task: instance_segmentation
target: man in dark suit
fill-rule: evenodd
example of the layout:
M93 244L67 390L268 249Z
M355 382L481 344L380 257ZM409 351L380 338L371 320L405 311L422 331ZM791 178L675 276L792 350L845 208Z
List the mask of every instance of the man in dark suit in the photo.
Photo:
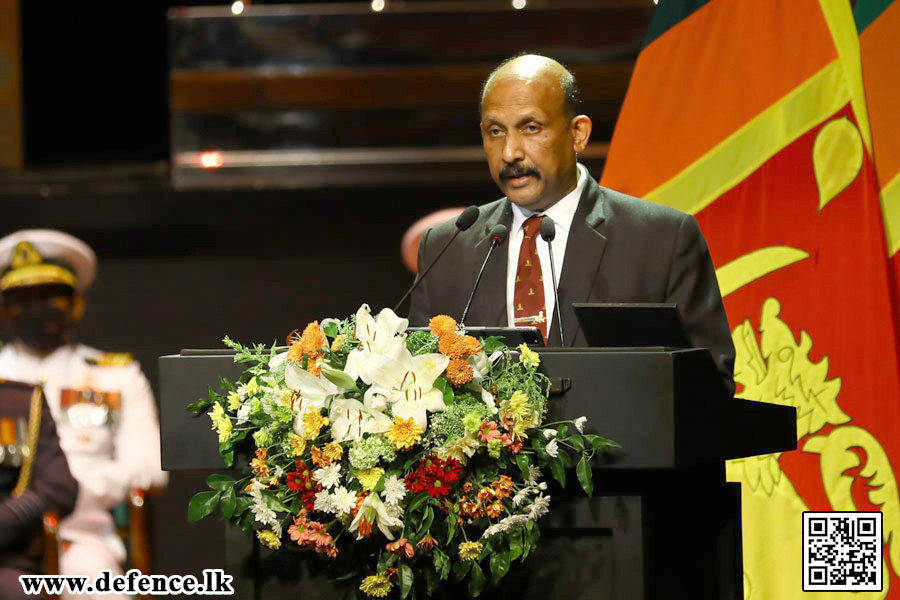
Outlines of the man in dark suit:
M71 513L75 505L78 487L69 470L66 458L60 449L55 425L40 389L30 385L0 380L0 598L7 600L31 597L26 595L19 580L19 576L40 573L42 518L45 512L55 512L60 519Z
M466 321L468 325L502 326L533 325L540 327L549 345L560 345L546 243L536 240L540 219L552 218L558 231L552 247L559 281L557 286L566 346L587 345L571 305L575 302L676 302L692 346L709 348L724 381L733 393L734 349L710 254L694 217L673 209L600 187L577 160L577 154L586 148L591 132L591 119L578 113L577 86L573 75L555 60L529 54L505 61L486 79L481 98L481 133L491 175L506 197L481 207L477 223L462 233L413 294L410 318L412 325L425 324L435 314L461 315L478 270L491 243L488 233L499 222L509 227L508 243L492 255ZM449 222L426 231L419 245L419 273L432 262L456 228Z

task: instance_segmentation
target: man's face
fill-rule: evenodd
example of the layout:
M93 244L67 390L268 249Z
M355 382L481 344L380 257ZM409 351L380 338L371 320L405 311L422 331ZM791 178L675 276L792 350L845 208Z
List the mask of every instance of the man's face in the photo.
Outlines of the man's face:
M491 82L482 104L481 134L492 178L512 203L531 210L540 211L550 207L575 188L577 180L576 163L576 143L571 120L566 114L562 89L553 80L539 75L533 78L510 77Z
M80 297L74 295L70 287L58 285L39 285L8 289L2 293L2 314L5 326L14 337L36 352L47 353L71 341L72 328L80 318L83 310L83 302Z

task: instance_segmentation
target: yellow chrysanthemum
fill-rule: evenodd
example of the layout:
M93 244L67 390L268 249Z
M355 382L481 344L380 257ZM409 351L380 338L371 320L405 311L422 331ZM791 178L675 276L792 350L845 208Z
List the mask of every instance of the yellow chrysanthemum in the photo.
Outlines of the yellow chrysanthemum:
M467 542L462 542L459 546L458 551L460 559L467 561L475 560L479 555L483 547L480 542L475 542L469 541Z
M364 489L371 491L375 488L381 478L384 474L384 469L377 467L363 470L358 470L355 472L355 476Z
M388 595L393 586L392 582L386 574L381 574L369 576L364 579L359 588L363 592L368 596L382 598Z
M257 394L260 390L258 383L256 378L254 376L246 385L245 391L248 397Z
M328 458L331 462L339 461L343 454L343 448L340 443L334 441L325 445L323 451L324 456Z
M535 367L540 366L540 358L538 353L530 349L527 345L523 343L517 346L521 353L519 358L520 362L528 366Z
M396 418L385 435L389 442L398 450L404 451L411 449L413 445L421 439L423 430L415 421L413 418L408 419Z
M511 413L517 420L522 420L528 418L530 415L530 408L528 396L523 392L517 389L509 399L500 404L503 411Z
M305 450L307 445L307 441L299 435L292 433L289 438L289 442L291 450L291 454L294 456L302 456Z
M278 549L281 545L281 540L273 531L266 529L268 530L262 530L257 532L257 537L262 544L271 549Z
M347 341L347 336L344 334L338 334L334 339L331 346L331 352L337 352L341 350Z
M232 411L236 411L242 405L242 401L239 395L235 391L230 391L227 396L228 400L228 409Z
M317 409L310 408L304 418L304 422L303 427L308 439L315 439L319 434L321 428L329 424L328 418L323 416Z
M232 431L232 423L229 417L226 417L225 410L221 404L216 403L209 415L212 423L211 428L215 430L218 435L218 439L220 443L227 441Z

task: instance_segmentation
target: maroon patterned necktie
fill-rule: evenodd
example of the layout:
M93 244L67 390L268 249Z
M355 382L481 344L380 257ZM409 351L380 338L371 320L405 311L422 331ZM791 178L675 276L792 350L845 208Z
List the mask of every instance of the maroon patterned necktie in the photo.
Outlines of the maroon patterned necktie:
M541 263L538 255L536 240L539 234L541 221L544 217L537 214L528 218L523 224L524 236L519 254L516 278L514 289L514 326L538 326L546 344L547 340L547 321Z

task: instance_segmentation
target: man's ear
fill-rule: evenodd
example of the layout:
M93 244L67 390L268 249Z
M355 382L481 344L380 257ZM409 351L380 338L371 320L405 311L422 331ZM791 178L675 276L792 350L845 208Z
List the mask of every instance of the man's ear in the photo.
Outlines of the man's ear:
M577 115L571 119L570 126L573 137L573 146L576 153L582 153L588 144L592 128L592 121L587 115Z
M73 297L72 303L72 307L70 311L70 319L74 322L80 321L84 314L86 306L83 296L76 293Z

